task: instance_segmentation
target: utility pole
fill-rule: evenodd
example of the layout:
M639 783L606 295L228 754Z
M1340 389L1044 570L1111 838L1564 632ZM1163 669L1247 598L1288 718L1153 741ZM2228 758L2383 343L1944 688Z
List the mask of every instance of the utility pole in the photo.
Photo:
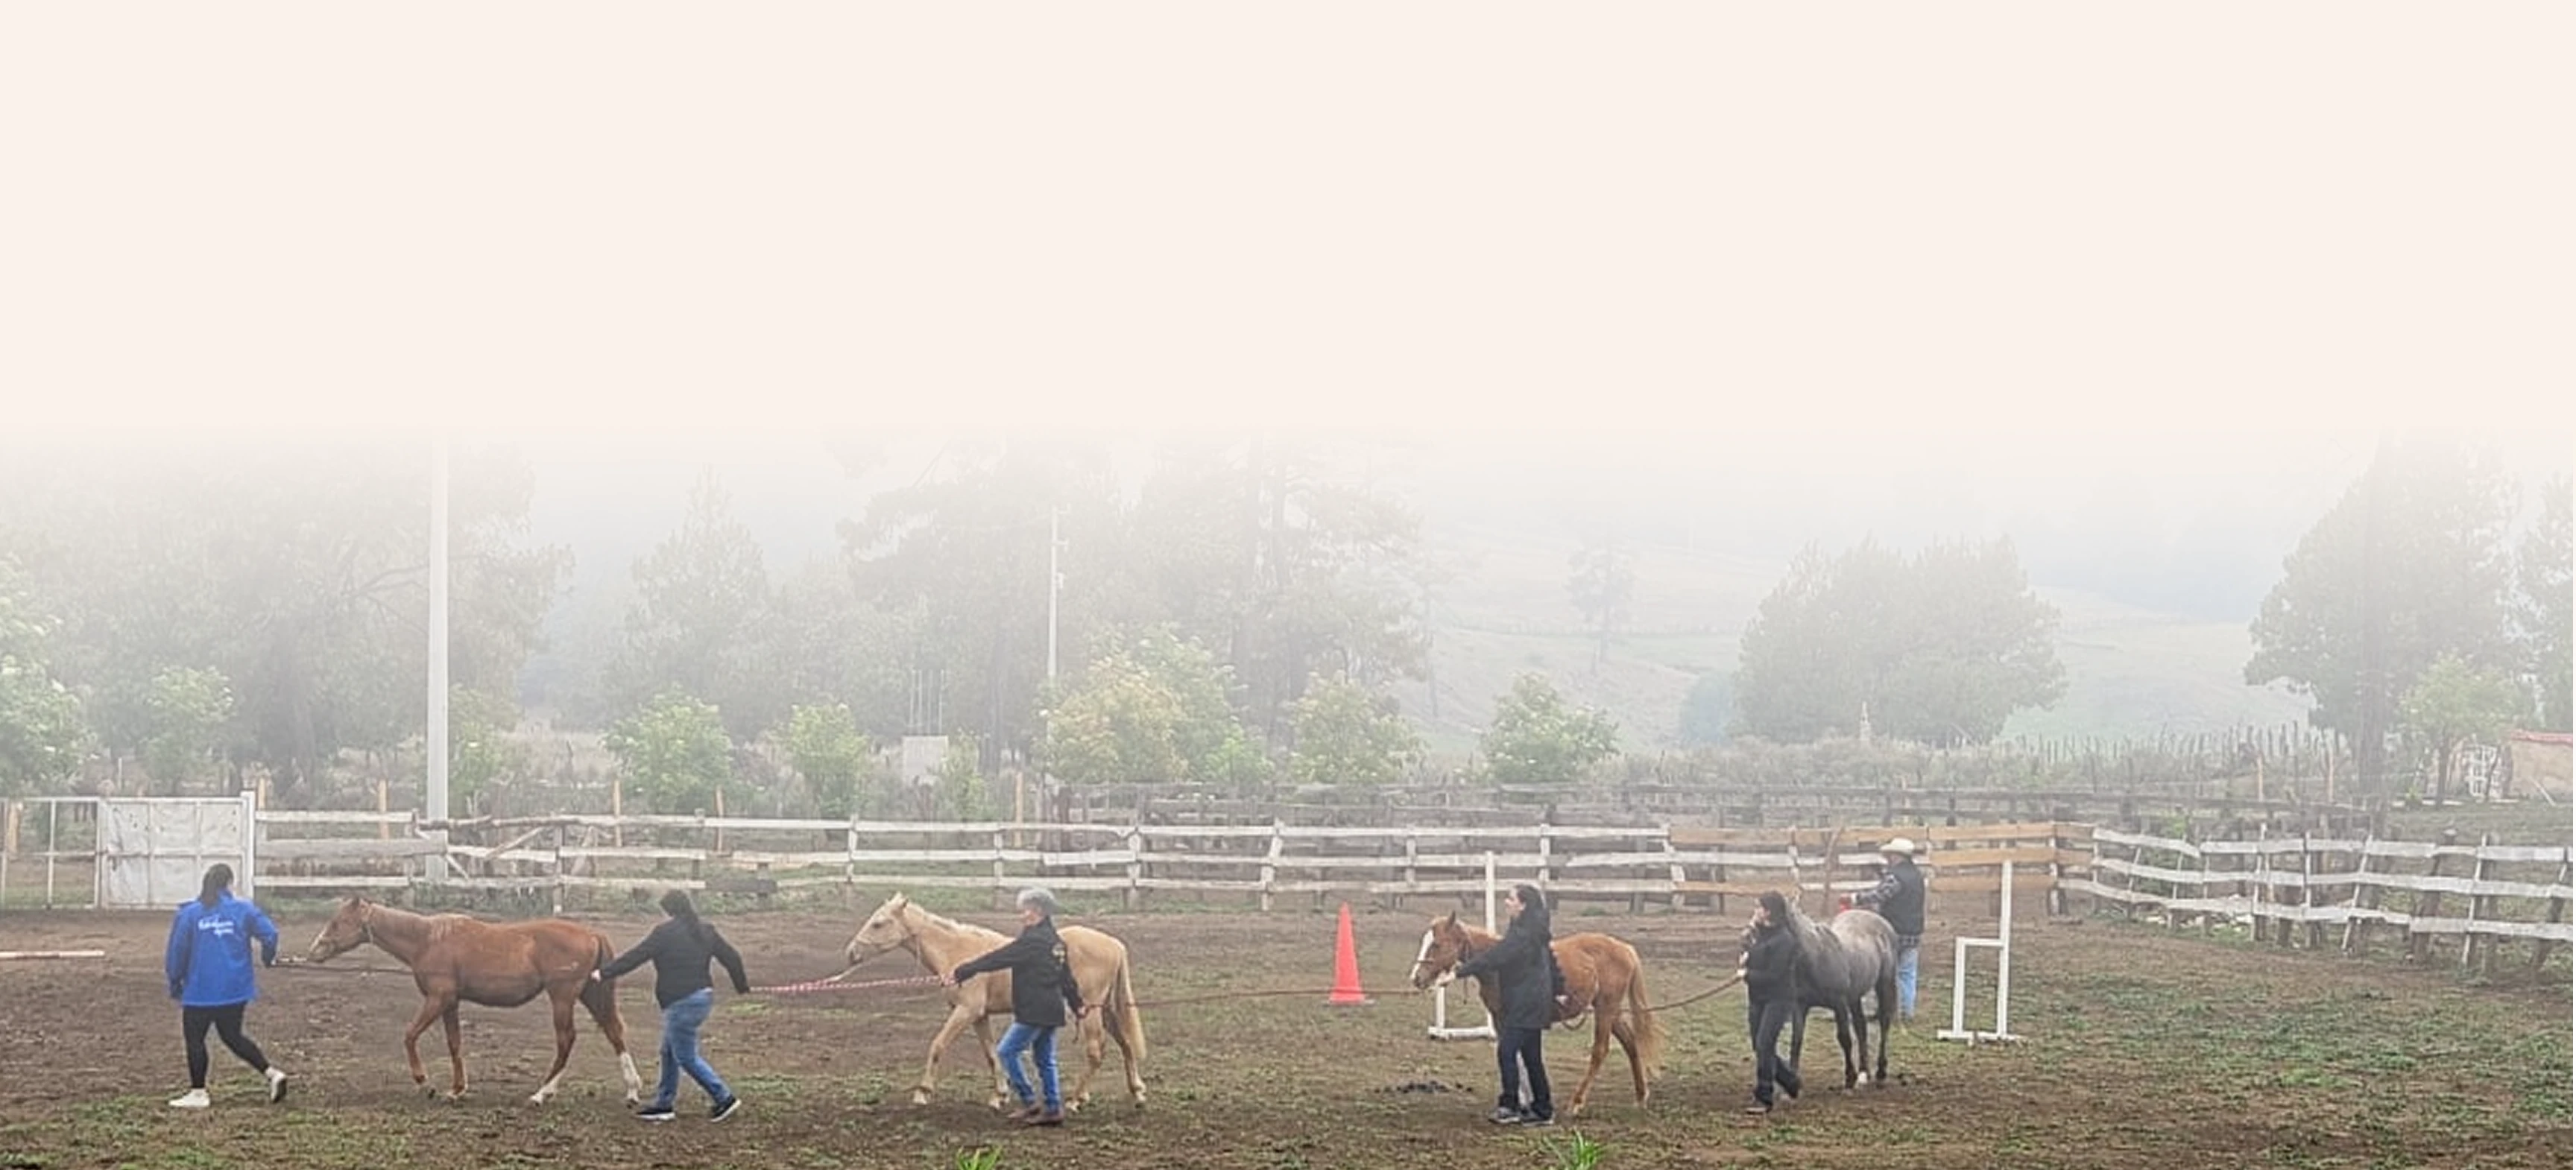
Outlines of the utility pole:
M1050 516L1048 617L1047 644L1047 680L1052 681L1056 678L1058 663L1057 640L1058 595L1063 579L1059 567L1058 554L1062 544L1059 533L1060 508L1051 506Z
M448 819L449 737L448 627L449 469L447 441L443 434L433 437L433 455L428 586L426 763L427 775L421 818L442 821ZM428 878L434 882L444 877L444 853L424 855ZM443 843L447 835L441 830L435 837Z

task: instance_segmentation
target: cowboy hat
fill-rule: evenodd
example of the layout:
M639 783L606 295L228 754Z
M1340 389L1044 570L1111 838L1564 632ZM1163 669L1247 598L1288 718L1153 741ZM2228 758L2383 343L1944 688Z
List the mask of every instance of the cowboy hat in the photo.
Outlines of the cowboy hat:
M1884 855L1902 855L1910 857L1918 853L1917 846L1910 838L1899 836L1890 839L1882 846L1880 852Z

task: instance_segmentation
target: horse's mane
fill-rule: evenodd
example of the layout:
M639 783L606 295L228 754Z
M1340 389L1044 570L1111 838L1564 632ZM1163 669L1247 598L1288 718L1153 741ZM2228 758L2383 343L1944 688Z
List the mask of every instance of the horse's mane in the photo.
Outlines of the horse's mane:
M919 914L933 925L966 934L988 936L994 938L1008 938L1003 933L987 927L953 920L922 907L918 903L907 900L905 904L906 909Z

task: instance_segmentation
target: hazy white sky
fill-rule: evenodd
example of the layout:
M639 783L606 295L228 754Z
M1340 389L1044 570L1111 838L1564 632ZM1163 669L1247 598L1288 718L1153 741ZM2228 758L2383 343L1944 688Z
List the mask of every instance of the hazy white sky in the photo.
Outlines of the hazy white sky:
M1474 4L684 5L469 4L0 5L0 374L16 428L304 429L338 425L814 431L815 426L1363 424L1681 439L1796 429L1833 434L1830 448L1754 440L1743 459L1840 460L1856 477L1942 451L1925 476L2009 472L2033 429L2109 436L2046 474L2077 476L2140 458L2153 444L2280 428L2450 421L2569 451L2576 167L2566 147L2576 9L2563 4Z

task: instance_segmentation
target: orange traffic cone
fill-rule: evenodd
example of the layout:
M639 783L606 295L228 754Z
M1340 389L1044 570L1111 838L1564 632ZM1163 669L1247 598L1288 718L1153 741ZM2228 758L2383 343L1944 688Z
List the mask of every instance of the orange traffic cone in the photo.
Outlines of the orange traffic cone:
M1345 902L1340 907L1337 931L1334 986L1326 1003L1336 1006L1361 1006L1373 1003L1362 991L1355 951L1353 927L1349 905Z

